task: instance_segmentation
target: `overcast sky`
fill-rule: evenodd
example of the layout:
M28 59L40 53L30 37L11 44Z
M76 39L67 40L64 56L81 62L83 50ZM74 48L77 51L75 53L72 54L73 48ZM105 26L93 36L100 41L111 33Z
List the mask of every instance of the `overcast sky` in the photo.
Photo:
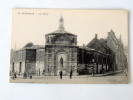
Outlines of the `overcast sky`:
M49 9L14 9L13 12L12 39L12 43L11 45L12 49L19 49L23 47L26 43L31 42L36 45L45 45L45 34L52 32L58 29L59 23L59 19L62 14L64 20L64 24L65 30L74 34L78 36L77 37L78 45L80 46L84 44L86 45L88 43L94 38L96 32L98 34L98 38L105 38L107 37L107 33L112 29L115 33L116 37L119 38L121 33L122 40L125 46L126 45L127 47L128 43L128 32L127 13L126 11L116 10L71 10L55 9L57 10Z

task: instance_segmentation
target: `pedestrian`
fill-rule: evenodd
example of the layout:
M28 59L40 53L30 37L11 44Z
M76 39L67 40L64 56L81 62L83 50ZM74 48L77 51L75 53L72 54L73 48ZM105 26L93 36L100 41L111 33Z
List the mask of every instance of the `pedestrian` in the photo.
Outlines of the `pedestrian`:
M15 79L15 70L13 70L12 75L13 75L12 79Z
M70 79L72 79L72 69L70 72Z
M127 76L127 69L124 70L124 75Z
M62 71L59 72L60 75L60 79L62 79Z
M105 69L104 67L102 73L105 74Z
M26 78L27 78L27 75L25 71L23 77Z
M14 77L17 78L17 74L18 73L14 72Z
M103 69L101 67L100 72L101 75L103 73Z
M43 73L41 74L45 75L45 69L43 69Z

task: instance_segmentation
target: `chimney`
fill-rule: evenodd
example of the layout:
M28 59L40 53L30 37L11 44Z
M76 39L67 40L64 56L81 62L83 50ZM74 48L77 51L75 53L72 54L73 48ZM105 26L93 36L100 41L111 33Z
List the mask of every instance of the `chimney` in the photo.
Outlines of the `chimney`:
M97 34L95 34L95 38L97 39Z
M83 47L85 47L85 44L83 44Z

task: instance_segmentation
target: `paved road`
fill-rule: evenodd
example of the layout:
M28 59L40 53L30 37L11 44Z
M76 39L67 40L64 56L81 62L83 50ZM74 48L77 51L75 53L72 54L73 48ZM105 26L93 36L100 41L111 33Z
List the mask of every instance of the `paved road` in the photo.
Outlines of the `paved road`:
M61 80L59 76L45 76L37 77L33 77L33 79L29 79L28 77L28 79L18 78L14 80L11 79L10 81L13 83L39 83L54 84L66 84L64 83L71 84L93 84L91 83L96 84L103 84L101 83L110 84L116 84L120 83L125 84L123 83L128 83L128 76L124 76L123 74L121 74L117 75L106 76L100 77L92 77L91 75L77 76L73 76L72 79L69 79L69 76L63 76L63 80L62 78Z

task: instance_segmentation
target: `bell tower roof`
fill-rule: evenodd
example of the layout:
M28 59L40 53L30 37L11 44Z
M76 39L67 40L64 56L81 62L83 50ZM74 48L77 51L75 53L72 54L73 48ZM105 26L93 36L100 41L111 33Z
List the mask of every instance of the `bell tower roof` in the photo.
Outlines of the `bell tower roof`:
M59 28L57 28L61 31L64 31L64 20L62 16L62 14L59 20Z
M52 35L56 35L65 34L75 36L77 37L77 35L75 35L67 31L65 31L64 24L64 20L61 14L59 21L59 25L58 30L52 32L45 35L45 36Z

